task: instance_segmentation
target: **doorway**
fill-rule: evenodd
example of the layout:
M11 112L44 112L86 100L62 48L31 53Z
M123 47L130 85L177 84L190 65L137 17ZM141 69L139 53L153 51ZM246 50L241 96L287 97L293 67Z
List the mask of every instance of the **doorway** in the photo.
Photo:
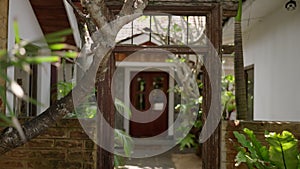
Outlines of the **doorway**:
M138 73L136 72L131 72L130 96L131 106L131 110L132 114L131 119L129 123L130 128L129 132L132 137L150 137L158 135L162 133L168 129L168 96L167 92L169 87L169 74L165 72L142 71Z

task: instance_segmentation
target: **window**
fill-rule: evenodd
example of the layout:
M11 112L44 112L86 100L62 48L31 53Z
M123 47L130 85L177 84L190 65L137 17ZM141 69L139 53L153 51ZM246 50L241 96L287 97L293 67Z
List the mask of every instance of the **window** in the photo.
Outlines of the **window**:
M250 66L245 67L245 72L246 88L247 102L248 108L247 108L249 116L249 120L253 120L254 104L254 65L250 65Z

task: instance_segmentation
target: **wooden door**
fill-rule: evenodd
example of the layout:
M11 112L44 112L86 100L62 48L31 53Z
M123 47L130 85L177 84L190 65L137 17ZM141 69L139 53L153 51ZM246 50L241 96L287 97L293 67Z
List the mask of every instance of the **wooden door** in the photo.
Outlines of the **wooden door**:
M130 122L130 135L134 137L148 137L155 136L162 133L168 129L168 96L167 91L169 87L169 75L165 72L151 72L144 71L137 73L132 73L131 76L132 78L130 86L131 104L132 104L131 108L132 114Z

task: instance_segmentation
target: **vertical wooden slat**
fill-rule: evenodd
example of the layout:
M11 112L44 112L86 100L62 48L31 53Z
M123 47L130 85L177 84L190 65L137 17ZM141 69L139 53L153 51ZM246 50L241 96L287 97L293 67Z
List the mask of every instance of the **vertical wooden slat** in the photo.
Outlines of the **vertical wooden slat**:
M0 0L0 9L1 7L0 14L0 49L7 49L8 30L8 17L9 1L7 0ZM6 98L1 98L0 96L0 110L1 112L5 112L5 105L3 104L3 100ZM5 80L0 78L0 84L1 86L5 86L6 82ZM2 70L5 72L1 72L5 74L6 74L6 70Z
M114 119L115 115L114 104L112 99L111 90L111 84L112 78L115 68L115 60L113 56L111 56L107 63L108 67L107 71L106 71L104 79L99 79L99 81L97 89L97 95L98 103L100 110L101 111L107 123L109 123L112 128L114 128ZM114 167L114 154L113 154L98 146L97 151L97 169L113 169ZM99 141L103 142L105 146L110 146L110 149L113 149L114 143L114 133L109 133L107 128L103 125L103 121L104 119L98 119L98 123L97 127L98 127L97 133Z
M221 68L215 65L211 65L214 63L210 63L205 65L204 74L204 78L203 83L204 81L203 98L203 120L205 121L208 114L209 110L212 111L221 113L221 101L219 105L213 105L211 108L211 98L218 99L220 102L221 94L219 91L215 92L211 92L211 85L210 80L216 81L214 89L220 89L221 85ZM218 127L207 141L203 143L202 154L202 169L216 169L220 168L220 121ZM207 15L207 27L208 33L207 35L215 49L218 53L221 58L222 33L222 11L220 3L216 3L211 13L212 14ZM208 71L214 73L214 77L218 77L214 79L208 76ZM210 51L214 53L214 50Z

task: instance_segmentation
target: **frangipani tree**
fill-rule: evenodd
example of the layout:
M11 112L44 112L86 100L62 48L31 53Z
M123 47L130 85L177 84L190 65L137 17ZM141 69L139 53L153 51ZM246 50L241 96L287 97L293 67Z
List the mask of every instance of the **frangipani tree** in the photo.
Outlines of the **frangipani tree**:
M81 17L85 18L87 24L93 41L93 62L87 71L71 92L61 99L56 102L41 114L28 122L20 126L23 130L24 134L23 139L17 130L12 127L7 128L0 136L0 154L2 154L24 144L31 139L36 137L49 127L54 124L66 115L74 110L74 102L79 103L84 100L89 91L93 90L94 86L84 85L87 83L95 83L95 78L99 67L101 68L98 72L100 77L106 69L106 64L115 45L115 39L120 29L126 24L132 21L143 14L143 9L148 5L148 0L130 0L124 1L123 5L119 13L115 15L108 8L104 1L105 0L96 0L92 1L86 0L81 1L82 6L86 9L86 13L81 12L70 0L69 2L75 9L79 13ZM73 93L76 93L76 98L73 97Z

